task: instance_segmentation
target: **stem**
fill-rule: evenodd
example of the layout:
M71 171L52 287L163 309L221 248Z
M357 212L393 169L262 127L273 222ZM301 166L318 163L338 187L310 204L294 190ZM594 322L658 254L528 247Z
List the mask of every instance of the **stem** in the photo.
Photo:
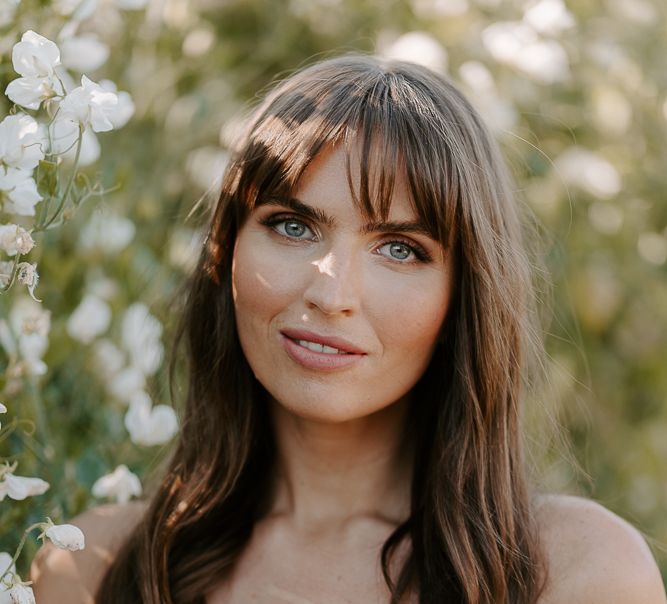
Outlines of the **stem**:
M5 423L0 431L0 445L7 438L18 428L19 424L19 420L14 417L9 423ZM0 458L3 462L5 458Z
M14 555L11 561L6 569L2 573L0 576L0 582L2 582L9 571L12 565L15 565L28 537L31 531L41 527L45 523L40 522L32 525L25 530L20 542Z
M60 111L60 106L58 106L53 116L47 124L46 130L48 139L48 158L50 162L54 157L59 161L59 154L53 152L53 144L51 127ZM39 216L37 221L37 225L43 224L45 218L48 214L48 208L53 198L50 194L43 202L40 208Z
M40 391L37 386L35 377L28 380L28 390L30 395L30 399L35 421L37 428L37 434L39 439L47 443L51 442L51 437L49 428L44 411L44 406L40 395Z
M45 224L41 225L35 229L37 232L46 230L54 221L58 216L65 204L69 195L76 173L78 166L84 129L83 125L79 123L79 138L77 143L74 161L74 166L66 188L60 200L55 212Z

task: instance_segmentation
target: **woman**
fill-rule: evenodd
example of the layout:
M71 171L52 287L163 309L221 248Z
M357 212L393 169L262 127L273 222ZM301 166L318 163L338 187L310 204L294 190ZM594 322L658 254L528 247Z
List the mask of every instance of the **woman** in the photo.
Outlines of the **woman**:
M319 62L279 84L257 110L226 171L204 248L191 282L181 334L188 348L190 379L181 437L167 474L148 506L105 507L85 514L77 522L87 534L88 546L80 555L44 548L33 567L39 602L98 602L317 603L627 603L664 604L664 591L652 555L635 530L599 506L576 498L532 496L524 476L519 419L524 366L537 354L530 347L530 277L510 182L497 150L475 110L451 84L420 66L354 56Z

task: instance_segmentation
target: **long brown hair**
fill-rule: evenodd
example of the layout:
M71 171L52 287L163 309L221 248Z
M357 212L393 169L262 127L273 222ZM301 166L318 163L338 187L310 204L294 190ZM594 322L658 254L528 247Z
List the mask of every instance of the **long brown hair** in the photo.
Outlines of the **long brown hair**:
M520 424L520 401L530 333L530 273L511 183L498 150L478 114L452 83L424 68L407 63L362 56L346 56L317 63L280 82L257 109L226 170L204 248L188 285L188 295L178 339L185 346L189 376L185 414L176 452L144 518L107 573L97 595L100 603L134 602L161 603L203 602L206 593L228 574L249 539L255 522L266 513L276 448L262 387L249 370L237 337L231 287L231 261L236 234L251 210L269 195L290 195L310 161L324 148L338 144L360 149L360 186L355 198L363 214L386 216L396 173L403 171L416 212L436 240L455 254L457 283L448 315L429 367L416 386L411 428L417 433L409 516L388 538L381 551L382 567L394 604L398 604L413 589L422 604L457 602L469 604L534 604L544 582L544 563L524 473ZM388 569L398 544L408 542L410 554L393 577Z

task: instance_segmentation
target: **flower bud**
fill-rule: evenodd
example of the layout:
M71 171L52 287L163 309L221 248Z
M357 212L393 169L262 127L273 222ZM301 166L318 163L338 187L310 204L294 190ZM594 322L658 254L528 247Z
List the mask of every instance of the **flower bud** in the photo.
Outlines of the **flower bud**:
M118 466L113 472L98 479L94 484L92 488L92 494L96 497L103 497L114 498L119 503L123 504L128 502L132 497L141 495L142 490L139 478L129 470L127 466L123 464Z
M17 278L20 283L27 286L31 297L37 301L34 295L34 289L38 283L39 277L36 268L37 267L36 263L22 262L18 264L18 269Z
M24 255L30 252L34 246L34 241L28 231L19 225L13 224L0 225L0 249L4 250L9 256L13 256L18 253Z
M59 548L73 551L82 550L85 546L85 540L83 532L76 526L69 524L64 524L60 525L53 525L45 531L46 536Z
M32 588L28 585L21 583L17 583L12 586L9 592L10 601L14 604L36 604L36 602Z

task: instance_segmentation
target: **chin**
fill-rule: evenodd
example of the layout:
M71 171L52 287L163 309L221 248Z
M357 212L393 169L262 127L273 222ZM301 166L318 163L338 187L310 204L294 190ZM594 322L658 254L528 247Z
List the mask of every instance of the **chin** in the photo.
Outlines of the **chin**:
M304 420L326 424L340 424L365 418L392 406L392 402L386 405L351 405L338 397L328 397L322 395L298 400L291 398L289 404L284 403L278 398L271 396L272 404L284 412Z

